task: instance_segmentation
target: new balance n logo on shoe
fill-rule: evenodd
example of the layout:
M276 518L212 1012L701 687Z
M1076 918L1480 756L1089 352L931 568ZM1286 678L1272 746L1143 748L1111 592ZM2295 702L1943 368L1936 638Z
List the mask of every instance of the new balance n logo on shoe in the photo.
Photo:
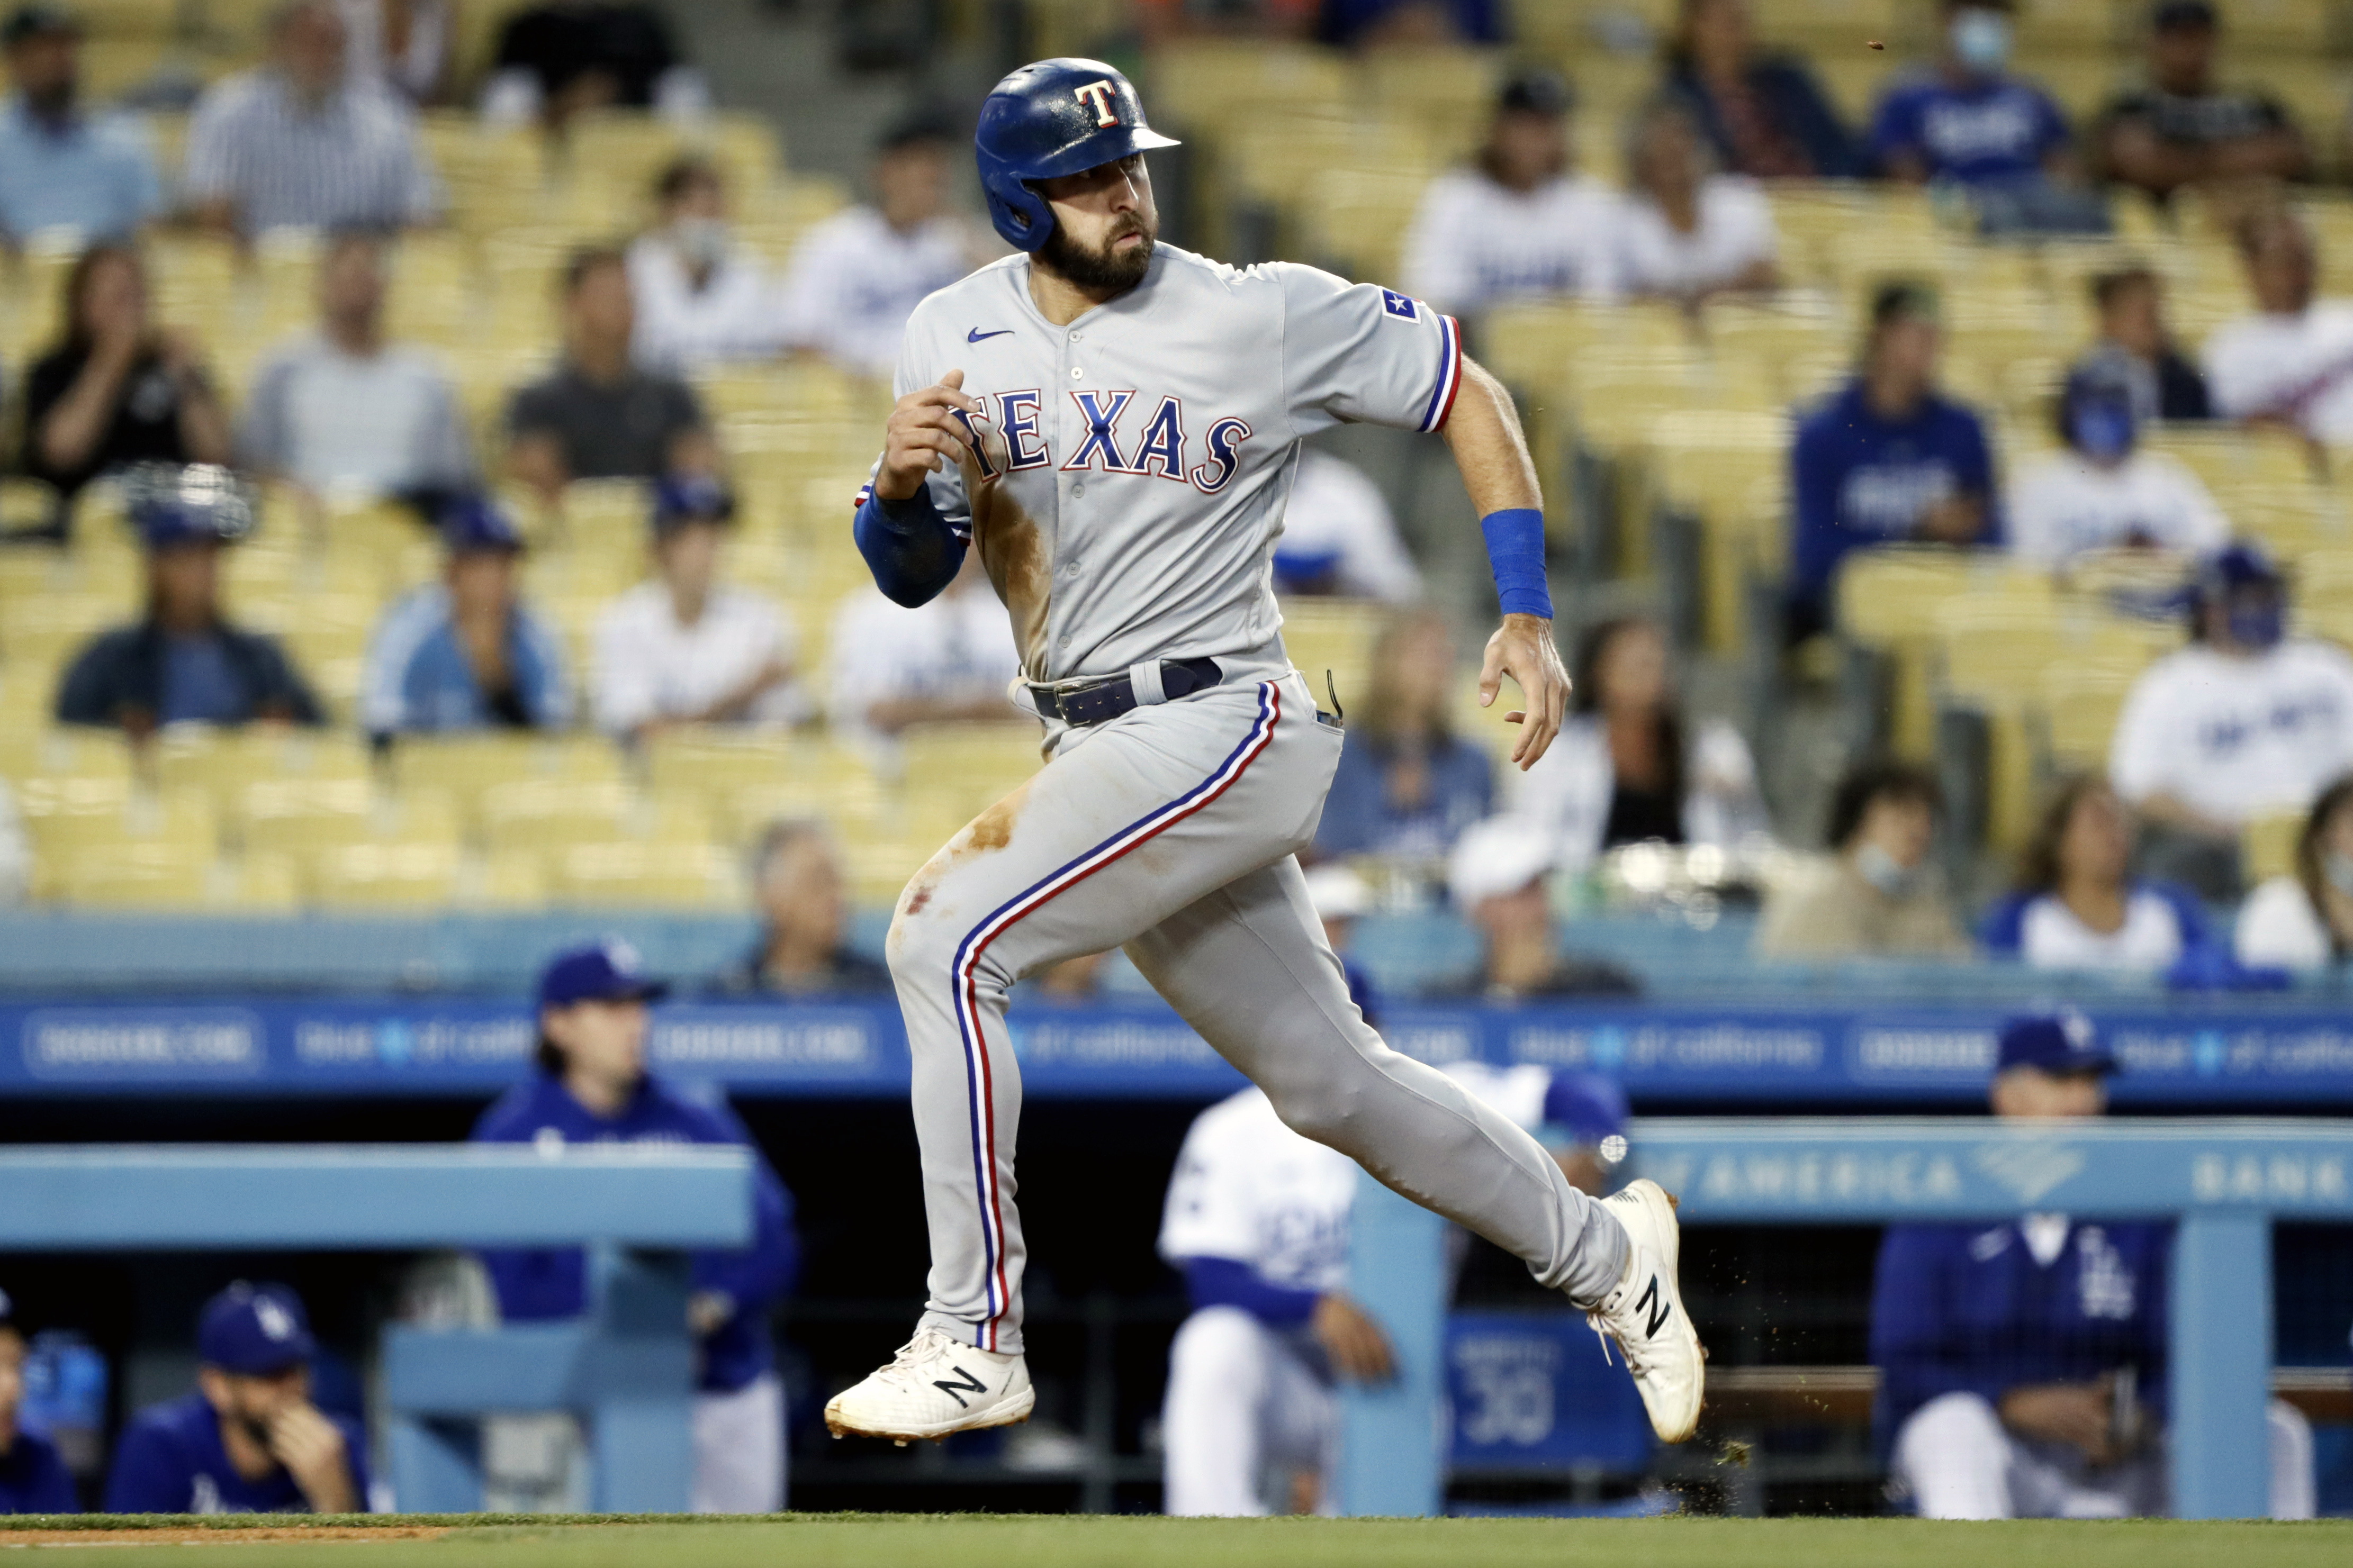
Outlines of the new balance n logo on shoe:
M1645 1314L1645 1337L1655 1337L1670 1314L1671 1308L1668 1302L1662 1299L1658 1276L1652 1275L1644 1292L1636 1304L1636 1312Z
M969 1403L959 1390L984 1394L987 1392L987 1385L960 1365L952 1365L951 1369L956 1375L955 1380L944 1379L934 1381L934 1386L955 1398L960 1407L969 1407Z

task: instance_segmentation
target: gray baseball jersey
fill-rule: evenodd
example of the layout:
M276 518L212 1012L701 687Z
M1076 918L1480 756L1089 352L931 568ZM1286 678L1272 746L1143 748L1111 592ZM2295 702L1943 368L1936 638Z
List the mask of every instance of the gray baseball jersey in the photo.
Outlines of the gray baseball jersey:
M989 573L1011 615L1026 675L1039 681L1117 674L1144 660L1271 653L1281 623L1269 568L1303 437L1345 420L1432 431L1445 424L1461 373L1457 324L1406 295L1287 262L1240 269L1162 245L1140 286L1062 328L1047 321L1029 297L1028 256L1007 258L925 299L909 321L895 384L901 396L962 369L964 391L984 405L985 457L931 477L933 502L968 538L976 531Z
M1082 730L1053 727L1046 766L949 841L902 893L887 946L907 1032L933 1254L925 1325L985 1351L1018 1351L1026 1245L1014 1197L1021 1067L1006 1026L1007 996L1021 975L1117 944L1203 1038L1262 1088L1285 1123L1521 1256L1539 1279L1588 1302L1612 1288L1626 1258L1625 1232L1568 1184L1535 1139L1431 1068L1388 1049L1360 1015L1309 903L1294 853L1312 839L1343 743L1282 655L1269 564L1302 437L1345 419L1435 430L1445 422L1462 370L1456 326L1409 298L1288 264L1239 270L1163 247L1142 285L1061 329L1045 321L1030 300L1026 256L996 264L925 300L911 321L898 379L902 395L962 369L965 391L980 402L978 456L928 480L935 506L975 542L1009 611L1027 673L1035 680L1111 675L1158 658L1218 658L1221 684Z

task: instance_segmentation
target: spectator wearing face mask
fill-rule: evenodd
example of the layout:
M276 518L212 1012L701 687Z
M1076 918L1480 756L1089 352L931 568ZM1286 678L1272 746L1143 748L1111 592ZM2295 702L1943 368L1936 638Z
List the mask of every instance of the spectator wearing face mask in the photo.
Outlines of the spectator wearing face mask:
M2144 671L2126 699L2112 744L2109 772L2120 794L2151 824L2227 858L2246 822L2269 811L2303 809L2331 782L2353 767L2353 657L2328 641L2285 636L2287 593L2278 570L2259 546L2242 542L2219 552L2203 563L2193 596L2193 643ZM2174 873L2217 895L2230 892L2215 873L2182 865Z
M658 178L656 191L660 215L659 226L630 245L627 265L636 313L632 353L639 366L678 374L725 362L765 358L781 350L784 332L770 274L756 255L736 243L728 220L727 192L718 165L698 153L675 160Z
M1834 793L1828 836L1832 851L1768 895L1756 941L1758 955L1767 959L1820 960L1866 956L1926 958L1964 955L1969 947L1952 916L1941 871L1930 858L1942 796L1934 778L1916 765L1874 761L1851 771Z
M2242 964L2310 971L2342 963L2353 951L2353 774L2333 782L2315 802L2297 837L2293 871L2264 881L2251 893L2241 908L2235 928L2236 956Z
M2011 551L2040 566L2061 567L2083 552L2123 547L2158 549L2190 555L2205 554L2227 543L2230 526L2201 480L2177 458L2142 447L2133 378L2118 354L2093 356L2072 373L2057 406L2057 424L2067 447L2021 472L2010 486L2006 506Z

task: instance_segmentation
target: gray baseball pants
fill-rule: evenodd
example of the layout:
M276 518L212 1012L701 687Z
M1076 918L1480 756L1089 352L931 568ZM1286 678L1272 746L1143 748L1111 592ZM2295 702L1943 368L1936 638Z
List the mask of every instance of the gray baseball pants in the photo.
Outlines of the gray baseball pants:
M1505 1247L1577 1304L1596 1302L1617 1284L1628 1247L1622 1228L1567 1182L1538 1142L1434 1069L1387 1047L1356 1006L1308 900L1295 853L1312 840L1342 747L1340 731L1318 719L1306 682L1294 671L1272 670L1060 736L1050 761L1029 782L960 832L907 886L887 946L913 1056L912 1096L924 1182L932 1258L924 1325L986 1350L1019 1352L1024 1241L1013 1198L1021 1083L1005 1018L1008 990L1024 975L1070 958L1121 945L1158 991L1213 1047L1265 1091L1286 1125L1349 1155L1388 1186Z

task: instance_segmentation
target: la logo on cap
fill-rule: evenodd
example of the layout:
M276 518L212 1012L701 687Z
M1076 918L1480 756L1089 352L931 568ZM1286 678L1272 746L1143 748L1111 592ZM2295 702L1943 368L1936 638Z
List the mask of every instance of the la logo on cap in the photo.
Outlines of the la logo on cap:
M290 1316L280 1303L267 1296L259 1296L254 1299L254 1310L258 1323L265 1336L270 1340L281 1342L290 1339L294 1332L294 1325Z
M633 975L642 964L640 955L631 943L625 940L615 938L605 943L605 956L617 974Z
M2062 1013L2059 1019L2060 1026L2071 1050L2079 1052L2090 1049L2094 1042L2094 1029L2090 1020L2084 1014L2071 1009Z

